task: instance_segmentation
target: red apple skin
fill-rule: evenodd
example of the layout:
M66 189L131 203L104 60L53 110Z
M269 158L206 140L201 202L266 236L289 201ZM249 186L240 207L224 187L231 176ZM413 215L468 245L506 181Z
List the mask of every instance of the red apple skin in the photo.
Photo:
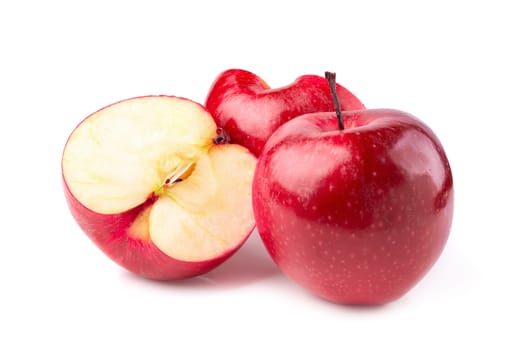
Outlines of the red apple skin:
M249 235L234 248L213 259L205 261L192 262L182 261L172 258L162 252L150 241L134 238L129 235L129 228L139 214L154 202L154 197L145 203L128 211L117 214L108 215L96 213L82 205L72 194L64 179L63 181L65 197L71 213L79 226L94 243L112 260L129 271L147 278L157 280L174 280L192 277L205 273L213 269L226 260L238 250L245 241Z
M231 69L225 71L218 76L212 85L206 99L205 105L215 120L216 124L228 132L232 142L246 146L254 155L259 156L267 140L277 128L286 122L300 115L316 112L334 111L335 109L328 83L324 77L313 75L305 75L298 78L290 85L272 90L258 75L239 69ZM358 98L341 85L337 84L337 92L342 110L359 110L365 108Z
M444 249L450 230L453 213L454 190L451 169L443 148L436 136L423 122L404 112L386 109L343 112L345 130L339 131L335 113L322 113L305 115L286 123L271 137L258 161L253 186L253 206L258 229L265 246L275 262L287 276L313 293L332 302L347 304L383 304L398 299L406 293L429 271Z

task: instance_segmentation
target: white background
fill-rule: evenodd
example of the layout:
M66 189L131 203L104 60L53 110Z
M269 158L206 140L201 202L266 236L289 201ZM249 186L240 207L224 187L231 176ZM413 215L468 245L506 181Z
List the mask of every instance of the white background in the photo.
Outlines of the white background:
M401 349L454 348L522 348L522 243L522 143L521 130L523 90L522 15L518 1L353 1L223 1L64 2L51 1L7 1L0 3L0 150L1 154L0 349L175 349L305 348L330 349L397 348ZM455 218L446 250L429 274L404 298L383 307L350 307L331 304L315 298L282 276L265 252L256 232L239 252L219 268L202 277L175 283L158 283L134 277L104 257L78 228L66 208L61 186L60 157L66 138L79 121L102 106L130 97L149 94L175 94L203 103L208 89L217 74L228 68L243 68L258 74L274 88L289 84L300 75L337 71L338 81L356 94L369 108L386 107L402 109L422 118L440 136L453 168L456 193Z

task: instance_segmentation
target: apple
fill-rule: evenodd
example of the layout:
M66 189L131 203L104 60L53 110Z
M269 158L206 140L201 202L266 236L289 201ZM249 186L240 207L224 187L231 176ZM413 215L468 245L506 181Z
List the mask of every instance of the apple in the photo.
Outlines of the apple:
M284 124L272 135L258 159L253 182L253 207L258 230L263 242L274 261L287 276L314 294L335 303L352 304L384 304L400 298L421 280L442 253L450 231L453 212L454 189L451 169L442 145L432 130L420 120L405 112L389 109L374 109L343 112L338 107L336 112L326 112L303 115ZM334 74L326 74L335 93Z
M278 127L295 117L309 112L335 111L329 86L324 78L316 75L305 75L298 78L291 84L280 88L272 89L259 77L251 72L239 69L231 69L225 71L218 76L212 85L206 99L205 105L215 120L218 126L227 131L231 138L231 142L246 146L254 155L259 156L267 140ZM357 110L366 108L351 92L337 84L338 97L343 110Z
M99 110L82 121L74 130L68 139L63 152L62 169L65 197L73 217L91 240L110 258L130 271L151 279L166 280L190 277L209 271L229 257L241 246L255 226L251 203L251 187L256 158L243 146L224 143L224 134L217 127L211 116L203 106L189 100L172 96L144 96L121 101Z

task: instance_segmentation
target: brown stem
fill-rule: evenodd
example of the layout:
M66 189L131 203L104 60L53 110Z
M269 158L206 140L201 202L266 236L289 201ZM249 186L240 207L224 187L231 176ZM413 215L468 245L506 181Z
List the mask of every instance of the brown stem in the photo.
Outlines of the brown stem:
M340 130L344 130L343 117L339 100L336 89L336 73L326 71L325 73L325 77L328 82L331 92L335 107L338 124Z
M219 144L223 144L230 143L230 137L228 133L223 129L221 128L219 128L216 130L217 136L213 138L213 143L217 145Z

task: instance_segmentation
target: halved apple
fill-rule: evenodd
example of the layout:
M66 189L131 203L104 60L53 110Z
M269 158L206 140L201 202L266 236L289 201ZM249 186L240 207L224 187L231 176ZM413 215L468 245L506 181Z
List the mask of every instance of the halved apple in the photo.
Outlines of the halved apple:
M191 277L208 271L224 261L238 249L248 237L255 225L251 202L251 188L256 158L243 146L217 143L217 127L211 116L201 105L186 99L170 96L145 96L125 100L106 107L89 116L76 127L66 143L62 160L62 171L66 199L73 216L85 233L113 260L132 272L149 278L164 280Z

